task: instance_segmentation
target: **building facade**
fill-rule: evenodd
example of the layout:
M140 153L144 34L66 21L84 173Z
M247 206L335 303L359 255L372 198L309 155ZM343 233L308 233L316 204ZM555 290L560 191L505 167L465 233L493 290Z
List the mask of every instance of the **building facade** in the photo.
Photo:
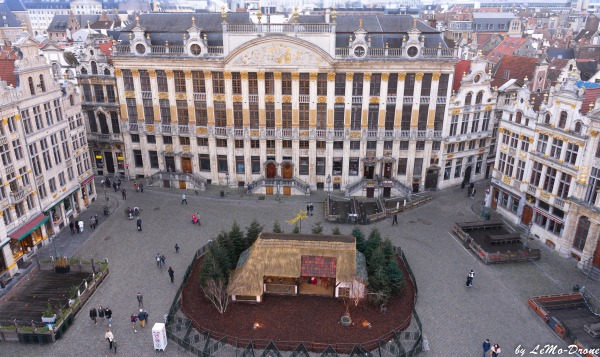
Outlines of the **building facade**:
M591 111L597 104L600 93L588 88L573 75L550 89L538 106L527 86L520 88L509 83L502 87L499 95L498 108L502 113L499 131L499 141L489 200L489 204L515 223L530 227L531 234L566 257L570 256L578 260L582 268L593 260L593 264L600 267L600 251L596 251L599 229L596 199L596 190L600 187L597 161L598 153L598 110Z
M327 23L324 15L305 17L294 15L290 24L253 24L244 13L214 14L142 14L133 26L123 32L113 54L129 176L155 178L169 172L183 172L200 180L225 185L248 186L254 192L270 194L281 188L285 194L313 189L343 189L349 194L389 195L394 191L423 191L427 171L441 151L442 131L453 79L456 52L447 48L439 32L405 15L373 15L336 17L333 13ZM181 25L168 33L160 33L163 20ZM437 189L437 178L427 189Z
M62 85L53 79L51 68L39 51L39 42L28 36L24 36L15 43L19 59L13 63L18 84L16 88L2 85L0 110L3 120L0 126L0 158L2 162L0 168L2 183L0 187L0 208L7 234L0 237L0 271L12 275L20 268L24 266L40 244L46 244L49 237L65 227L96 198L95 190L87 146L83 117L81 113L80 96L75 87L69 83Z

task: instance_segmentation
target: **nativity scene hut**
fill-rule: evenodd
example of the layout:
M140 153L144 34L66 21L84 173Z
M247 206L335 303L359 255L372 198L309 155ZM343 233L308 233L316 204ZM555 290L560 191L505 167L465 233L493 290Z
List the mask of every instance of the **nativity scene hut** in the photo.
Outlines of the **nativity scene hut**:
M354 236L332 235L320 235L282 234L262 232L252 246L241 253L236 267L230 280L229 291L233 301L262 302L263 294L298 295L312 295L353 298L357 297L364 298L366 291L367 273L365 256L356 249L356 240Z

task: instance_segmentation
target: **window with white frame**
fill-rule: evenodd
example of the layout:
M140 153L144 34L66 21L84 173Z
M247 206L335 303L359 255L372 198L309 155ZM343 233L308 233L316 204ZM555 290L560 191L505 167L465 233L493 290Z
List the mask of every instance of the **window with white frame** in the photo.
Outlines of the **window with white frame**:
M569 193L570 185L572 177L566 173L562 173L561 177L559 181L559 185L556 193L557 197L563 198L563 199L567 197Z
M523 180L525 169L526 162L522 160L518 160L517 165L516 176L516 180L520 181L524 181Z
M573 165L575 165L577 160L579 145L571 143L568 143L567 145L564 162Z
M549 138L548 135L539 133L538 140L536 151L541 154L544 154L546 150L548 143Z
M559 139L555 138L552 141L551 147L550 156L556 159L560 159L560 158L562 151L563 141Z

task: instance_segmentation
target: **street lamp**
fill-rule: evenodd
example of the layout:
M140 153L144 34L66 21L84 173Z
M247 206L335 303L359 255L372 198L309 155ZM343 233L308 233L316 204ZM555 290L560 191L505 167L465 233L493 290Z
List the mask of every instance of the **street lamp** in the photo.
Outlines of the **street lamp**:
M533 223L531 220L527 225L527 232L524 240L524 244L523 245L525 250L529 249L528 248L528 242L530 235L531 230Z
M328 191L331 191L331 175L329 174L326 179L326 182L328 186Z
M228 188L229 185L229 180L230 178L228 173L227 172L225 176L226 180L226 184Z

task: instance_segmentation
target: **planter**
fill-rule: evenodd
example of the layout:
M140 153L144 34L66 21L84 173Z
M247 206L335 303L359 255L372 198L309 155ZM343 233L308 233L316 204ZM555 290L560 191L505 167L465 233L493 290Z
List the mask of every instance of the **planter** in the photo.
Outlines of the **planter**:
M51 317L46 317L42 316L42 322L51 324L55 322L56 320L56 314L55 314Z
M340 321L343 326L350 326L352 323L352 321L349 314L347 314L342 316Z

